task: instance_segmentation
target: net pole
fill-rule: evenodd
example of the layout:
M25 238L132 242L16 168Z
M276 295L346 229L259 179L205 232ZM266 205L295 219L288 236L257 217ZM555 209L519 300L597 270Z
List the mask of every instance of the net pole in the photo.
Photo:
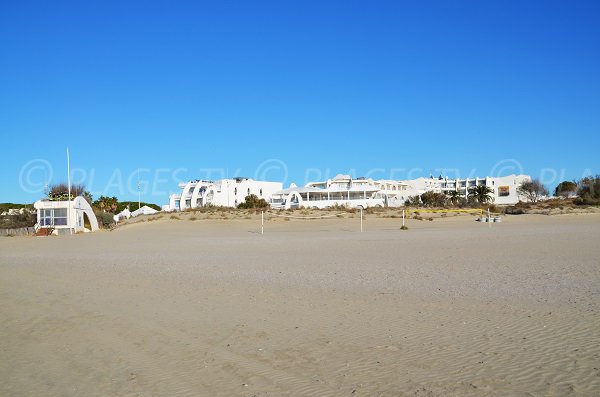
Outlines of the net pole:
M491 223L490 210L488 206L488 220L489 228L491 228Z
M265 234L264 233L264 211L261 211L261 235Z
M363 230L363 210L361 206L360 211L360 231L362 234Z
M69 228L69 232L72 236L73 232L73 231L71 223L71 209L72 205L71 200L71 189L70 168L70 160L69 149L67 146L67 160L68 182L68 212L67 221Z
M403 208L402 213L402 226L405 226L405 211Z

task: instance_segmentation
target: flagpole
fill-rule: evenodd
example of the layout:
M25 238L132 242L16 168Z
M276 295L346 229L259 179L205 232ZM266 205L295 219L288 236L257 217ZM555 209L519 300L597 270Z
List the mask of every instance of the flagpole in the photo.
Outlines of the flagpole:
M68 180L68 215L67 220L70 233L71 235L72 233L72 227L70 219L71 217L71 189L70 168L70 160L69 149L67 146L67 160Z

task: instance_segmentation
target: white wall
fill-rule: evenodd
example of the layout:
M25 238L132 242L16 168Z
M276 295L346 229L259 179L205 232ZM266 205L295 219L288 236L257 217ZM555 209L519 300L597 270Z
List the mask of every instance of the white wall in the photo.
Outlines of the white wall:
M71 200L71 204L69 207L69 201L60 201L40 200L34 203L34 207L37 211L38 225L40 225L40 218L41 210L52 209L65 209L68 215L66 224L62 225L53 225L54 229L72 229L76 232L84 231L84 225L85 221L84 214L88 217L90 223L91 231L95 231L99 229L97 220L89 203L82 197L79 196Z
M508 175L510 176L498 177L474 178L468 178L469 188L471 183L476 180L478 185L485 183L485 185L493 190L494 204L507 205L515 204L524 199L518 195L517 189L524 181L531 180L531 177L527 175ZM418 178L413 180L403 181L409 185L412 189L408 194L412 196L416 195L420 195L428 191L443 192L440 185L446 182L454 182L457 187L466 179L450 179L438 180L438 178ZM464 193L464 187L458 188L459 192Z
M228 179L211 182L204 181L194 182L189 182L183 185L182 194L175 194L170 196L168 209L173 210L182 210L199 206L212 205L219 206L234 207L245 201L246 196L253 194L268 201L273 193L282 189L284 184L277 182L257 181L250 179ZM176 205L179 200L179 206Z

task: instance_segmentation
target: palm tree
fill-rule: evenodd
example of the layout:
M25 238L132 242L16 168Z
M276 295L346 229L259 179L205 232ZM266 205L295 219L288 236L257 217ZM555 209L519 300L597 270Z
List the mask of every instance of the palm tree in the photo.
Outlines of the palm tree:
M449 197L449 199L452 205L458 205L460 199L460 195L459 192L454 190L455 191L450 191L448 195Z
M493 201L493 190L488 187L483 185L479 185L471 188L470 187L468 196L476 200L480 204L484 204L489 203Z
M99 199L94 202L94 205L100 208L104 212L113 212L117 209L118 199L114 197L101 196Z

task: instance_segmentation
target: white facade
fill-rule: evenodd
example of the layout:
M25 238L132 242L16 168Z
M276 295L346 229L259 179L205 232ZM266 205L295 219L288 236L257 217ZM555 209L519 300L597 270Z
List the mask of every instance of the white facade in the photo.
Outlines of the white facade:
M501 205L508 205L515 204L524 199L518 195L517 189L523 182L532 180L528 175L513 175L501 177L469 178L464 179L434 178L420 178L403 181L410 187L411 195L420 195L428 191L432 191L438 193L444 193L448 194L452 191L457 191L461 197L467 197L469 189L478 186L486 186L493 190L493 203Z
M271 199L271 195L283 188L283 184L279 182L256 181L249 178L235 178L215 181L196 180L185 183L180 183L179 186L182 190L180 194L174 194L170 196L168 206L163 206L163 210L168 211L179 211L187 209L212 205L216 206L235 207L239 204L245 201L246 196L253 194L268 201Z
M311 182L302 187L292 186L274 193L271 200L271 208L285 209L302 207L313 208L325 208L336 205L345 206L351 208L361 208L392 206L399 206L405 203L408 185L397 181L383 180L376 181L371 179L361 178L354 179L350 176L341 174L322 182Z
M97 220L90 205L82 196L78 196L71 201L53 201L48 199L40 200L34 203L34 207L37 211L37 219L36 230L40 228L53 228L55 233L64 232L69 232L69 228L76 232L80 232L95 231L99 229Z
M478 186L486 186L493 190L493 203L502 205L515 204L522 198L518 196L517 188L525 181L532 180L528 175L511 175L503 177L469 178L465 179L432 178L419 178L405 181L377 180L362 178L354 179L348 175L339 175L325 181L308 183L303 187L291 186L287 189L283 189L274 193L271 199L271 208L284 209L305 207L310 208L325 208L337 205L353 208L386 207L396 207L403 206L410 197L420 195L429 191L448 194L452 191L457 191L461 197L467 197L469 189Z

